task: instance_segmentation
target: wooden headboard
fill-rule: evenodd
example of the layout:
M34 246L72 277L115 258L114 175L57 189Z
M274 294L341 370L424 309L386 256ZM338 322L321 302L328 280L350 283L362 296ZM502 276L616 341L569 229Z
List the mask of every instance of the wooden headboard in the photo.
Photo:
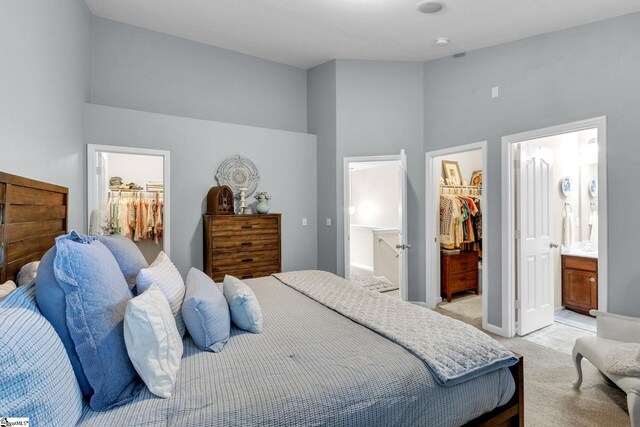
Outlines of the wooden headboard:
M68 228L68 189L63 187L0 172L0 284L8 280L14 280L21 267L30 262L39 260L49 248L53 247L55 237L66 233Z

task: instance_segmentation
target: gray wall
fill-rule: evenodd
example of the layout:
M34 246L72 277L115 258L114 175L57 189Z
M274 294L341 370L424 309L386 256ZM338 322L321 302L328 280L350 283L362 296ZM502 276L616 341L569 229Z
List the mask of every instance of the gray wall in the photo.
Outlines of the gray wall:
M92 18L91 103L173 115L277 129L305 132L307 127L306 106L306 72L301 69L206 45L168 35L97 17Z
M316 67L308 71L309 103L309 132L318 134L318 147L319 193L318 266L341 275L344 275L343 157L398 154L402 148L406 149L408 161L408 239L413 247L409 253L409 300L424 300L424 219L424 189L423 123L423 64L373 61L337 60ZM334 226L327 227L324 220L328 217L332 219Z
M231 155L240 154L249 158L256 164L262 178L257 191L268 191L272 196L271 211L282 213L282 230L283 270L315 269L317 264L316 139L313 135L223 123L87 104L85 110L85 142L89 144L113 145L167 150L171 151L171 201L171 258L184 276L192 265L202 269L203 261L202 214L206 211L206 194L215 183L215 173L220 163ZM308 226L302 226L302 217L308 218Z
M423 132L423 63L344 60L337 60L336 67L337 142L336 147L337 168L336 172L337 240L337 274L344 274L344 220L343 157L399 154L401 149L406 149L408 176L407 190L408 202L408 242L413 246L409 251L408 296L411 301L424 301L425 296L424 247L424 171Z
M331 61L308 70L308 108L308 132L317 135L317 149L318 175L317 180L318 226L317 230L318 248L318 268L326 271L337 272L337 259L335 255L337 244L336 226L329 227L325 225L326 218L331 218L335 225L336 211L336 188L335 179L337 166L336 155L336 61Z
M637 75L640 68L640 13L618 18L469 53L461 58L449 58L425 63L424 79L424 147L426 151L484 140L488 140L488 170L484 174L490 183L487 198L491 207L490 228L496 231L487 248L490 254L489 277L490 323L501 325L501 240L497 231L501 228L500 193L501 167L501 136L603 115L608 116L607 137L609 217L609 311L640 316L640 272L635 261L637 257L636 242L640 240L640 229L633 225L640 208L640 199L631 196L640 178L638 163L640 156L640 80ZM500 86L500 98L491 99L491 86Z
M84 199L84 164L82 133L83 106L89 96L90 65L89 46L91 14L83 0L62 0L53 2L49 0L2 0L0 4L0 154L0 171L67 186L70 191L70 205L69 218L71 227L82 228L85 214Z

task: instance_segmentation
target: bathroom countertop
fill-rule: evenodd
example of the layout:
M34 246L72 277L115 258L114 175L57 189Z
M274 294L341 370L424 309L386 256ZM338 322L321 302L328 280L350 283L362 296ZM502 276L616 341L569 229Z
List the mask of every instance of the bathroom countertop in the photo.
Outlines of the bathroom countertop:
M598 257L598 251L596 250L587 250L580 248L571 248L569 249L562 249L561 254L562 255L575 256L579 257L592 258L597 259Z

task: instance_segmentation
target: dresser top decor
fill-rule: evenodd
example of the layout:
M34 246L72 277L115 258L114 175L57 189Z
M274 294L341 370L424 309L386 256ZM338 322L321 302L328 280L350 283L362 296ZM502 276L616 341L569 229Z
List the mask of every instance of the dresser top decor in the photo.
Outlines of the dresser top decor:
M247 158L240 155L235 155L223 161L219 167L216 174L216 179L219 185L226 185L230 187L236 195L240 193L241 189L245 189L245 194L247 197L253 194L259 185L260 180L260 176L257 168L253 162Z

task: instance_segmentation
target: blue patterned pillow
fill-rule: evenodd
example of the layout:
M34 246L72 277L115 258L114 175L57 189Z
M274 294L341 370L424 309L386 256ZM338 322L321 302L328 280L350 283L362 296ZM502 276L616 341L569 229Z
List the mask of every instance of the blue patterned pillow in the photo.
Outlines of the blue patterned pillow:
M261 310L257 299L250 287L240 280L230 275L226 275L223 282L223 294L229 305L231 315L231 319L235 325L241 329L249 331L253 333L261 333L263 328L263 320Z
M98 236L98 240L106 246L111 252L115 258L129 286L129 289L133 289L136 284L136 277L141 269L149 266L142 253L136 244L128 238L120 235L111 235L109 236Z
M228 305L221 291L210 277L195 268L191 268L186 278L186 291L182 308L182 313L185 324L197 347L202 350L216 352L221 352L230 335L230 315Z
M71 426L76 424L82 412L82 396L64 347L54 329L38 310L35 300L35 289L33 283L19 288L0 302L0 370L1 374L0 387L0 406L3 417L28 417L33 425L48 425Z
M58 283L64 293L66 309L66 324L85 376L92 389L92 394L88 396L91 408L95 410L106 410L128 402L133 399L143 386L127 354L124 338L123 322L127 303L133 297L114 257L108 249L94 237L82 236L73 231L70 234L56 238L56 254L53 264L54 273Z
M53 263L57 253L55 245L43 256L40 262L37 273L37 279L35 285L35 294L38 307L40 311L53 327L60 338L67 352L68 357L83 395L90 396L92 392L91 387L86 378L80 361L75 350L75 346L67 328L65 296L64 292L58 283L54 273Z

